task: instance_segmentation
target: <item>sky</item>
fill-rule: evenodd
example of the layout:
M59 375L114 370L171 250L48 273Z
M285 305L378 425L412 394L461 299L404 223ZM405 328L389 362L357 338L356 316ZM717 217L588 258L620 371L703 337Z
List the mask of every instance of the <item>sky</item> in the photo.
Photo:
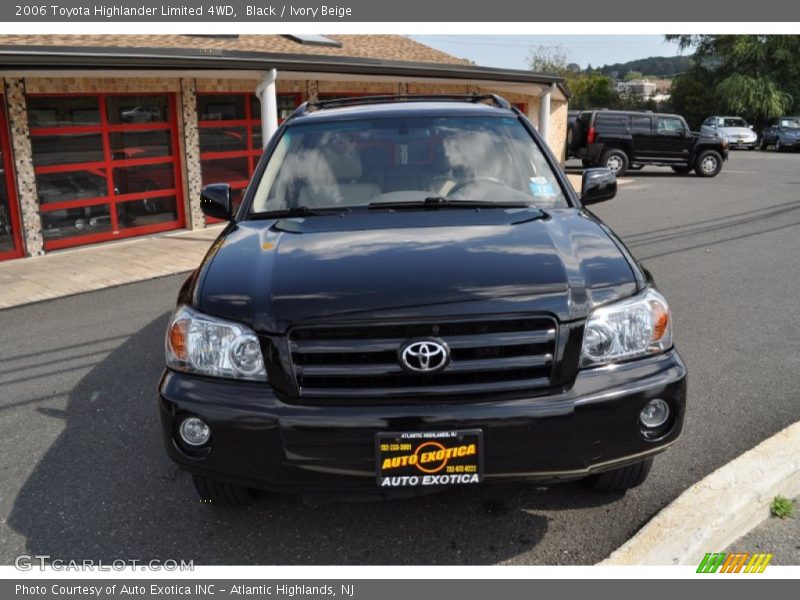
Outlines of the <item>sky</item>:
M595 67L654 56L674 56L680 54L676 44L665 42L663 36L657 35L537 35L533 36L521 35L411 35L413 39L456 56L469 59L482 66L516 69L528 69L527 58L531 47L560 45L567 50L569 57L568 62L574 62L585 68L589 62Z

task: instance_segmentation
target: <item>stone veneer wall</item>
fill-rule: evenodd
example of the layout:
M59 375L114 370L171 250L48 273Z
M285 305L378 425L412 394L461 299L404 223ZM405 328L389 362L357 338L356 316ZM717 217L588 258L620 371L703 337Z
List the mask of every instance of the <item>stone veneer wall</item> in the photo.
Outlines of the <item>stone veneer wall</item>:
M199 229L205 227L206 223L200 207L200 195L202 187L202 176L201 167L196 94L196 80L191 78L183 78L181 82L181 102L183 122L183 133L185 179L187 226L192 229Z
M28 256L43 255L43 239L41 219L38 210L38 198L33 163L25 94L25 81L21 78L7 78L5 83L11 143L13 151L18 197L21 211L25 251Z

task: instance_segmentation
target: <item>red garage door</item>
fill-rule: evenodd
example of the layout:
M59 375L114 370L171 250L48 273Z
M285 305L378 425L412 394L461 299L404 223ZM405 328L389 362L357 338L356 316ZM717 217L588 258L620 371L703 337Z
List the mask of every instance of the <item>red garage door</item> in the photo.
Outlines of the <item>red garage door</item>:
M27 101L34 164L45 245L47 250L174 229L183 227L184 219L175 94L29 95Z
M214 183L227 183L231 186L234 205L238 206L262 152L261 111L260 101L255 94L222 92L224 93L201 93L197 95L200 154L203 185ZM300 94L277 94L278 122L283 121L301 102ZM218 220L206 217L210 223Z
M5 118L5 106L3 96L0 94L0 260L22 257L22 246L20 232L20 225L13 168L7 126Z

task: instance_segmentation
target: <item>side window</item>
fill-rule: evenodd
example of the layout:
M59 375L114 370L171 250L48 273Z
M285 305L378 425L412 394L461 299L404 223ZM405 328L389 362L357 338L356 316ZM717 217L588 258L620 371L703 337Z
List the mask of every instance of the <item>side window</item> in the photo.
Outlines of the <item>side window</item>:
M681 132L684 130L683 123L680 119L672 117L658 117L658 123L657 127L659 133L672 133Z
M630 127L633 132L644 133L651 133L651 118L648 116L631 116L630 121Z
M715 124L715 120L713 117L709 117L709 118L705 120L703 124L704 126L713 127Z

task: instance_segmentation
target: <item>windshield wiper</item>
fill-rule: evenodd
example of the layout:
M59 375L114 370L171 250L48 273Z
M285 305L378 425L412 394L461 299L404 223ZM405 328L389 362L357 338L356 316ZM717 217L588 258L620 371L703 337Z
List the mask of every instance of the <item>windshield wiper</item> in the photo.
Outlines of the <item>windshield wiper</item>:
M445 208L463 208L467 209L476 208L536 208L533 206L523 202L500 202L476 200L460 200L450 199L439 196L431 196L421 200L386 202L373 202L368 204L368 208L372 210L409 210L428 209L433 210Z
M334 207L314 208L305 205L301 205L290 208L265 211L252 213L248 215L247 219L265 219L282 218L305 217L322 215L323 214L340 213L349 212L349 208Z

